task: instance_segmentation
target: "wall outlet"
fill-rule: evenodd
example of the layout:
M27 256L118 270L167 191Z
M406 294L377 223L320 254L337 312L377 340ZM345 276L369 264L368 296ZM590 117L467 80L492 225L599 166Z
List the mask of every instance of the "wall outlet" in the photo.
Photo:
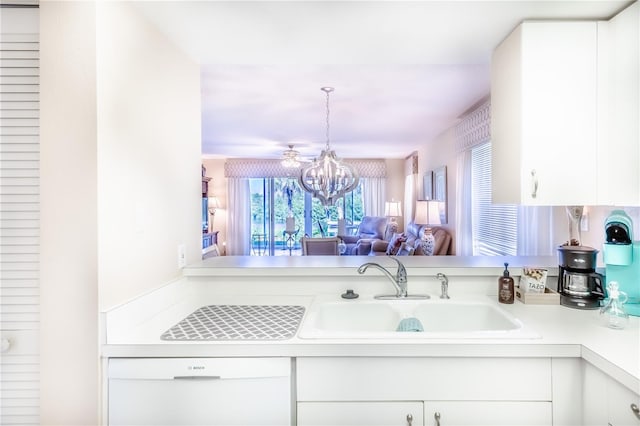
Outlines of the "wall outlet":
M186 252L185 245L183 244L179 244L177 249L178 255L178 268L184 268L186 265Z

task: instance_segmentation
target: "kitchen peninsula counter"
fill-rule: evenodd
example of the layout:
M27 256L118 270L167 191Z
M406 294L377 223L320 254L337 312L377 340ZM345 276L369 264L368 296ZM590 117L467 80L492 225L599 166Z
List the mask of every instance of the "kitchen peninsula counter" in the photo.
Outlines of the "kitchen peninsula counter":
M279 276L284 275L307 276L311 274L320 274L324 276L349 275L357 276L357 269L363 262L377 262L384 266L394 267L395 263L384 257L350 256L223 256L206 259L184 269L184 276L190 277L203 276ZM447 274L482 276L501 276L505 262L509 263L509 268L515 276L520 274L522 267L541 267L549 270L549 274L557 276L558 268L558 259L554 256L408 256L399 258L414 276L433 275L433 270Z
M337 357L515 357L582 358L600 369L636 393L640 393L640 319L631 316L629 326L623 330L613 330L602 326L598 311L572 309L557 305L526 305L516 300L513 305L499 305L536 334L536 338L496 338L436 339L426 338L378 339L305 339L297 335L287 340L257 341L167 341L159 339L162 333L202 306L220 304L264 305L287 304L303 306L308 313L316 297L334 297L338 302L345 289L353 289L361 295L361 300L392 292L392 285L380 272L372 269L362 276L357 273L357 267L367 261L376 261L395 273L395 262L385 258L349 257L273 257L267 258L219 257L185 268L183 277L111 310L102 313L105 335L102 350L102 357ZM434 275L440 271L449 275L449 293L452 299L469 295L485 296L497 301L497 277L501 274L506 261L516 280L524 266L549 268L548 286L553 287L558 273L555 258L476 258L452 257L414 258L408 257L401 260L408 270L409 294L426 293L437 299L441 288Z

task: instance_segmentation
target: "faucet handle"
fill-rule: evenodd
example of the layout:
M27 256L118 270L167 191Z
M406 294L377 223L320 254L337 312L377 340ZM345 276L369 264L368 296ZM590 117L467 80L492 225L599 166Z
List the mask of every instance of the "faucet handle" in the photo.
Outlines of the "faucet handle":
M440 298L443 299L450 299L449 295L448 294L448 278L445 274L441 273L437 273L436 277L441 283L441 294Z
M399 283L406 283L407 281L407 274L405 266L394 256L391 256L392 259L397 262L397 264L396 281Z

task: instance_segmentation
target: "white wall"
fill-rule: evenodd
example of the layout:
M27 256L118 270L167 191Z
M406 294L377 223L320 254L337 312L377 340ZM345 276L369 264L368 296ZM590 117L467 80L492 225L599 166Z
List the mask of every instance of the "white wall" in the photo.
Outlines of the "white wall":
M131 5L125 2L99 2L97 8L97 94L98 136L98 204L100 309L106 309L167 282L180 274L177 262L178 244L185 244L188 264L201 259L201 202L200 79L199 66L192 62L153 27L137 15Z
M40 379L41 425L83 425L98 424L98 286L97 143L95 45L95 4L91 2L42 2L40 6L41 110L40 177L41 228L40 291L41 314L40 347Z
M449 231L453 239L451 253L455 255L455 240L456 236L455 227L456 203L456 193L457 189L456 180L457 168L455 146L455 134L453 126L434 139L425 143L418 152L418 167L419 171L418 188L419 194L423 194L423 177L426 172L446 165L447 177L447 224L442 226Z
M41 22L41 321L41 423L48 425L96 425L99 420L99 310L118 304L169 281L180 274L177 264L177 244L185 243L188 264L197 261L201 256L200 215L200 109L199 68L144 21L124 2L87 2L43 1L40 6Z

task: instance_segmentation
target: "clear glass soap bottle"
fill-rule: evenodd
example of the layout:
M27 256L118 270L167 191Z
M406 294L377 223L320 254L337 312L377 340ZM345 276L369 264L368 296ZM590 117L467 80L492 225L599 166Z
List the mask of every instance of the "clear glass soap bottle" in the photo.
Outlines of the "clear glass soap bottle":
M627 294L619 290L618 282L612 280L607 287L608 296L609 296L607 303L601 308L600 315L605 326L615 329L624 329L627 325L629 321L629 317L622 306L627 300Z

